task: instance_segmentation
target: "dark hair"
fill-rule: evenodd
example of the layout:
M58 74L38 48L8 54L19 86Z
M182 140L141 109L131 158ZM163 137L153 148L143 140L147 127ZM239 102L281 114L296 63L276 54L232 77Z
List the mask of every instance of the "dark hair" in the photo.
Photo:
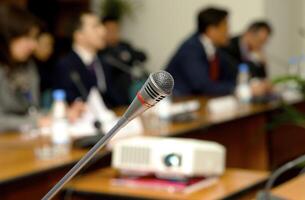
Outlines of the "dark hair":
M43 21L40 19L37 20L40 31L40 34L45 33L51 33L51 32L48 26L45 21Z
M220 9L211 7L204 9L199 12L197 19L198 32L201 33L207 32L206 31L209 26L216 26L220 24L228 15L228 12L225 10Z
M270 34L272 34L272 28L270 24L268 22L264 21L256 21L254 22L248 27L247 31L252 32L256 32L262 29L268 30L266 31Z
M93 13L87 10L85 10L80 12L79 12L70 16L69 23L67 25L67 34L70 39L73 40L73 36L75 32L81 29L83 25L82 17L85 15L92 15Z
M14 68L15 66L14 61L10 52L10 43L15 39L19 37L24 36L30 33L31 29L35 27L39 27L38 22L35 17L25 10L17 6L6 4L0 5L0 59L0 63L10 68Z
M114 22L119 23L119 18L115 16L107 15L109 16L103 16L101 20L103 24L107 23L108 22Z

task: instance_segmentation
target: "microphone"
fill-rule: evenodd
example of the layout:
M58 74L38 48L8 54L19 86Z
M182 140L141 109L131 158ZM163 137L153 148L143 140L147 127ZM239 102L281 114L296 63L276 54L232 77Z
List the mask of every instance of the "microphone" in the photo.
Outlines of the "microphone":
M85 101L86 101L87 95L88 97L88 92L83 83L78 72L74 70L70 72L70 77L72 81L75 85L79 91L81 95L82 100Z
M144 69L140 69L140 72L139 70L137 71L130 68L132 67L122 62L118 59L113 56L109 55L106 55L105 57L105 61L109 64L125 73L129 75L134 79L138 79L144 77L142 76L146 76L147 78L146 71Z
M154 106L157 103L167 96L171 94L174 85L174 81L172 77L168 72L164 71L160 71L150 75L148 79L144 84L141 89L137 94L135 99L133 100L131 104L127 110L124 114L122 118L125 118L126 121L130 121L143 112L149 108Z
M150 75L148 79L137 94L135 98L124 114L113 128L105 135L84 155L74 166L41 200L49 200L53 198L67 182L73 178L96 154L104 145L108 143L111 138L130 121L141 114L148 109L152 107L161 100L167 96L171 94L174 86L174 81L172 76L168 72L164 71L160 71Z
M125 73L130 75L133 76L133 75L130 69L130 66L129 66L124 63L123 63L117 59L110 55L106 55L105 57L105 61L110 64L117 68L118 69L124 72Z
M97 118L97 116L95 116L95 119L93 123L94 127L97 131L97 135L91 136L86 136L82 138L74 140L74 146L81 148L85 148L93 146L98 140L100 140L102 135L104 135L103 131L102 130L102 124ZM89 94L88 90L87 90L82 81L79 74L76 70L72 70L70 73L70 77L72 81L75 85L79 91L81 95L82 100L85 102ZM94 110L91 111L94 113Z
M256 199L259 200L285 200L281 198L273 195L272 195L270 191L278 177L289 170L305 162L305 155L303 155L283 165L273 172L266 183L263 191L259 192ZM302 170L301 173L303 172Z

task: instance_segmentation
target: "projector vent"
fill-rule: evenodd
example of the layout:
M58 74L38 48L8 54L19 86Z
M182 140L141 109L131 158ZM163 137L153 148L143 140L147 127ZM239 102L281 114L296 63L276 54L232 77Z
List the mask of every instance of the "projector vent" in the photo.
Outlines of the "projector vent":
M128 165L149 165L150 163L150 150L149 148L141 147L137 147L123 146L121 152L121 164Z
M203 168L205 165L205 161L206 159L204 155L205 155L205 152L204 151L196 150L194 153L194 162L193 167L194 165L194 171L197 172L201 172Z

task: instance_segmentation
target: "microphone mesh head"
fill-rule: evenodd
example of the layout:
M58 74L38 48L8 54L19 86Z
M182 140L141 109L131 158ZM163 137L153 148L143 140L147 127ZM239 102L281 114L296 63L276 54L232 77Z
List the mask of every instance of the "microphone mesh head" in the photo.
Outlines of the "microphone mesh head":
M152 77L154 81L160 89L164 91L164 93L169 94L171 93L174 86L174 80L170 73L169 73L165 71L160 71L153 74L152 73Z

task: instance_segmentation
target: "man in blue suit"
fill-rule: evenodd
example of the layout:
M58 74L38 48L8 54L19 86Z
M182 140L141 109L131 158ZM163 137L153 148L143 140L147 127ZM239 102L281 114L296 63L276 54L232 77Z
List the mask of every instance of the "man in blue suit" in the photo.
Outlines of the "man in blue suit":
M167 71L171 73L175 80L174 94L179 96L192 95L197 95L218 96L233 93L235 85L234 68L227 65L225 54L222 54L218 48L227 44L228 40L228 22L227 20L228 12L224 10L213 8L207 8L200 12L197 19L197 32L185 41L180 47L171 60L168 66Z
M55 88L65 89L67 96L67 102L72 103L77 99L81 98L86 101L88 93L92 87L98 88L105 102L108 107L114 107L125 103L120 100L120 97L111 86L113 85L112 80L111 68L98 56L98 51L105 47L105 30L99 19L95 14L88 12L84 12L76 16L71 23L70 32L73 43L72 49L65 57L61 59L56 67L56 79L54 82Z

